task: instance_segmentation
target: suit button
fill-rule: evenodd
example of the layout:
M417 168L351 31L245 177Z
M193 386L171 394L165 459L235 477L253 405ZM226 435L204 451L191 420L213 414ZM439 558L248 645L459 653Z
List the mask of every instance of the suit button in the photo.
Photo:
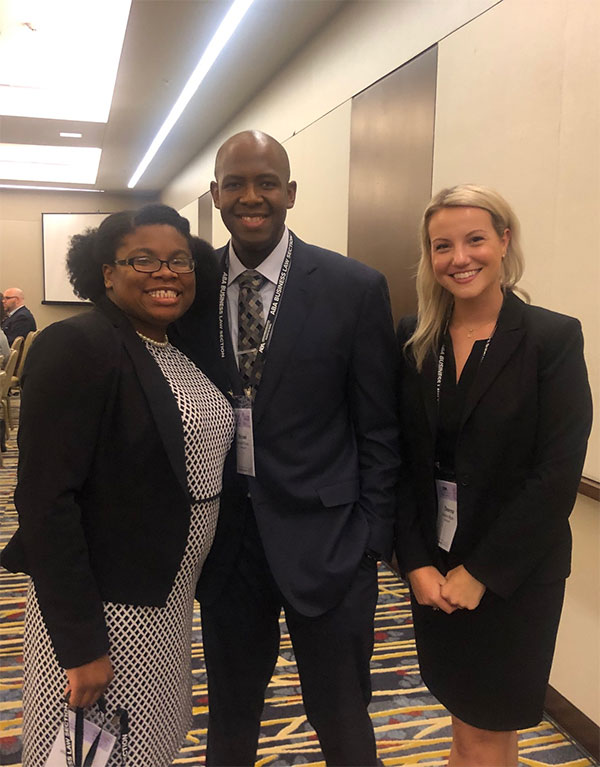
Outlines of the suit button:
M461 475L460 484L463 486L468 486L470 483L470 475L466 473Z

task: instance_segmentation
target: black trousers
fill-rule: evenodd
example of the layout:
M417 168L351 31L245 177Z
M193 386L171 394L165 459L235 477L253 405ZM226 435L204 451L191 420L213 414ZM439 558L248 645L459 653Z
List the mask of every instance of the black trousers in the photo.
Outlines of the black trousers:
M278 620L283 606L298 667L307 719L317 732L324 758L329 767L369 767L377 764L374 733L367 709L371 696L369 664L374 642L374 615L377 598L377 571L375 562L365 556L343 601L320 617L307 617L300 614L283 598L270 572L249 501L243 548L224 590L215 603L202 606L202 631L208 679L209 720L206 764L210 767L245 767L255 763L265 692L277 661L280 637Z

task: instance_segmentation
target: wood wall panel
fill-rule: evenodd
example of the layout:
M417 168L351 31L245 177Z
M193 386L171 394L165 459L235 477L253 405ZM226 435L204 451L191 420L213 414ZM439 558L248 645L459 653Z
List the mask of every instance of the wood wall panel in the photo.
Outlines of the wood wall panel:
M381 270L388 278L395 320L416 310L414 279L419 252L418 226L424 209L431 198L436 79L437 71L437 46L434 46L356 96L352 105L348 242L348 255Z

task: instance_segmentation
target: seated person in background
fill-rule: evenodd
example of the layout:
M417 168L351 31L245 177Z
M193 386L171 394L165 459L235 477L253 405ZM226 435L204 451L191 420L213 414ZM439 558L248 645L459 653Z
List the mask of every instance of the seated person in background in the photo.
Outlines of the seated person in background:
M231 406L204 374L167 340L165 328L187 310L194 299L196 280L202 290L211 248L190 235L189 222L167 205L150 205L138 211L111 214L98 228L73 237L67 261L75 293L94 302L95 309L49 326L37 338L25 363L19 436L19 468L15 500L20 526L2 554L1 564L11 571L31 574L25 619L23 710L23 765L44 766L64 717L64 693L73 707L89 708L85 717L99 725L103 719L95 704L103 693L109 723L121 707L129 715L129 767L168 767L176 755L191 722L191 641L194 589L216 529L223 463L234 433ZM115 752L108 764L121 765L120 755Z
M1 327L7 338L10 346L18 336L26 337L29 332L37 329L36 323L32 313L25 305L24 300L24 294L22 290L18 288L10 288L5 290L2 300L5 315Z

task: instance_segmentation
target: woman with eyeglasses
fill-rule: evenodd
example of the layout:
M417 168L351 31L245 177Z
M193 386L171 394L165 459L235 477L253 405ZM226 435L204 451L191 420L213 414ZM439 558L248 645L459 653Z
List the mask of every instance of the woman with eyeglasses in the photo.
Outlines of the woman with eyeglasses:
M127 765L167 767L176 755L191 722L191 630L195 584L213 539L218 513L222 468L233 436L233 416L228 402L199 369L168 341L167 327L187 310L194 299L196 279L200 290L212 282L210 246L191 236L188 221L171 208L159 204L108 216L98 228L74 237L66 261L75 293L94 302L94 309L46 328L33 345L24 371L19 442L19 470L15 499L20 526L1 556L6 569L31 574L25 621L23 755L24 767L43 767L62 727L65 695L71 707L85 707L86 719L101 725L104 718L96 704L103 695L108 729L118 736L115 713L126 709L129 722ZM121 765L121 755L115 746L108 765Z

